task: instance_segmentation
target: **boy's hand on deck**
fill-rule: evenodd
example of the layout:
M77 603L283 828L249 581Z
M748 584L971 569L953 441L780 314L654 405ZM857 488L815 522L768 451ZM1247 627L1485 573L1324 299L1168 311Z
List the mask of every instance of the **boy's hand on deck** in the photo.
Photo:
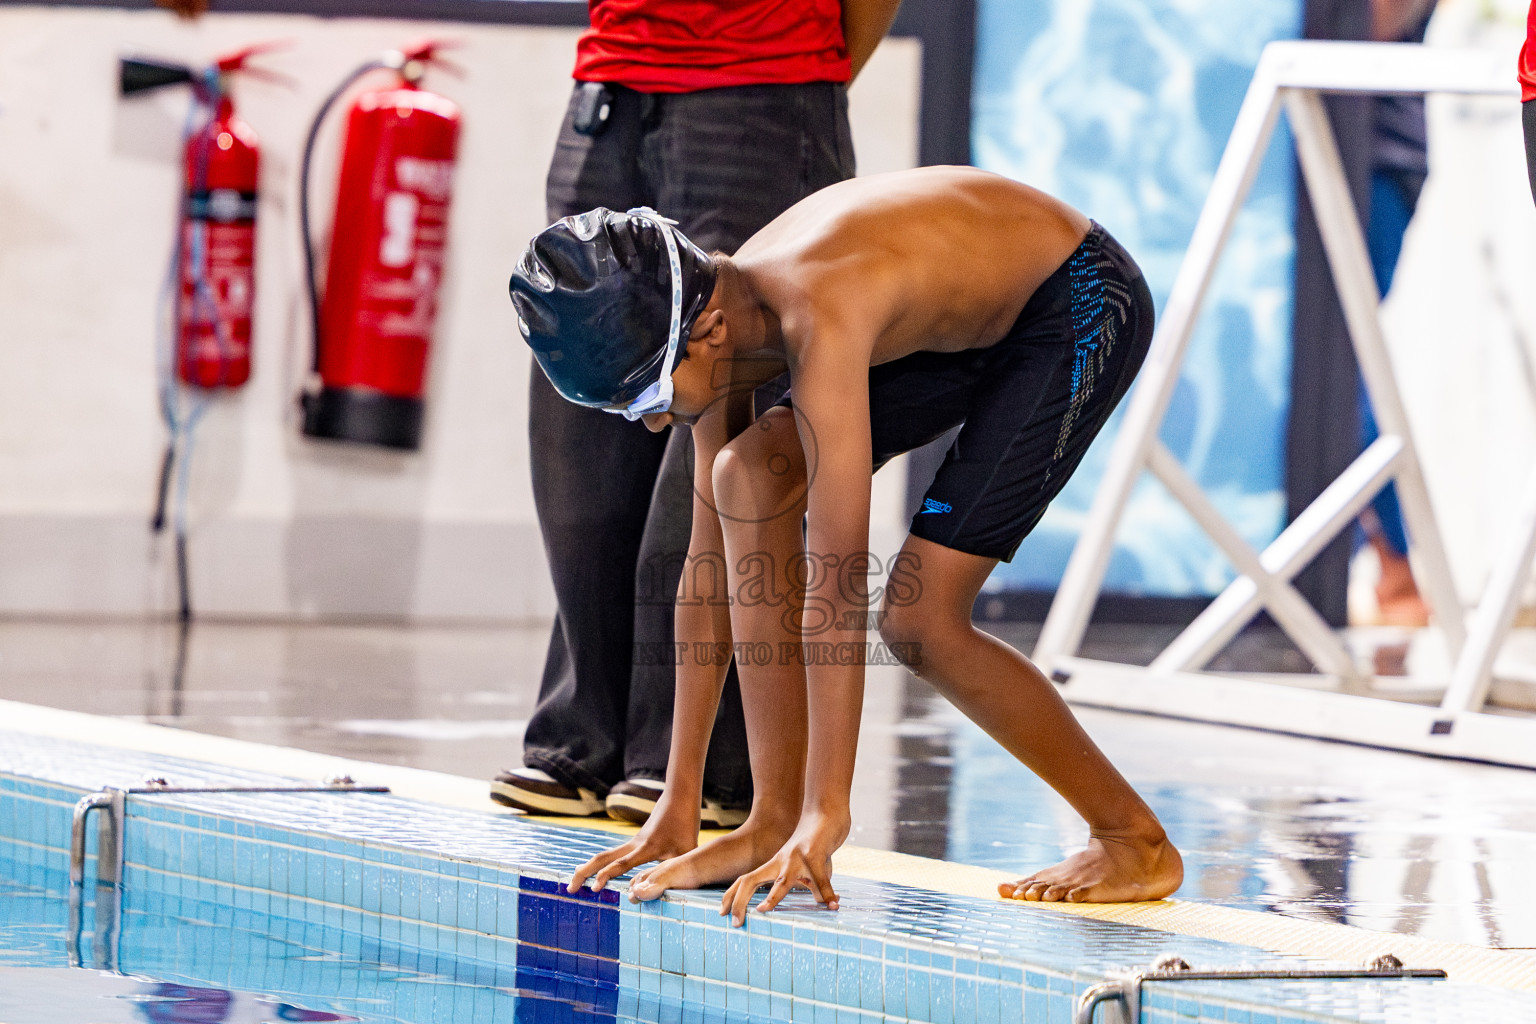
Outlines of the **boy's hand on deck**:
M728 914L736 925L743 925L750 900L760 886L771 885L768 895L756 909L762 914L774 909L790 891L796 888L808 889L818 901L832 910L838 909L840 899L831 884L832 855L846 839L851 827L850 815L845 811L840 814L805 813L790 840L763 866L738 878L722 898L721 915Z
M593 891L600 891L613 879L640 864L677 857L697 848L699 824L697 803L691 816L686 809L672 810L667 795L663 795L649 819L636 835L624 844L595 856L576 870L567 888L568 893L576 893L588 878L593 878Z

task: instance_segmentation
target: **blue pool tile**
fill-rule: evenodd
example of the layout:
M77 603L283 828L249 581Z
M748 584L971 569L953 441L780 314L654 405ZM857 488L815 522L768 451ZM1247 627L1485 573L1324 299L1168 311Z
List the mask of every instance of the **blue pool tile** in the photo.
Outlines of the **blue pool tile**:
M838 961L835 949L822 947L815 950L815 979L814 998L823 1003L836 1004L838 997Z
M705 969L705 927L701 924L685 921L682 931L682 963L681 970L687 975L700 978L704 977Z
M1009 990L995 981L983 978L976 984L976 1005L975 1018L978 1024L1001 1024L1001 1001L1003 992Z
M795 944L790 946L793 967L792 994L802 1000L815 998L816 986L816 949Z
M865 956L859 960L859 998L858 1005L865 1010L879 1012L883 1010L883 966L878 959Z
M884 979L882 1003L883 1012L894 1017L907 1017L907 991L906 968L887 962L884 968Z
M954 1012L956 979L951 974L935 970L929 975L929 1020L934 1024L954 1024L955 1020Z
M233 881L235 877L236 866L235 859L235 844L233 838L226 836L218 836L215 841L215 863L213 869L213 877L220 881Z
M975 978L968 976L959 976L954 980L952 1021L956 1024L975 1024L979 1018L977 984Z
M727 956L726 929L718 926L704 929L704 974L707 979L725 981Z
M731 929L726 932L725 950L726 960L725 979L732 984L745 986L749 983L751 963L751 949L749 935L744 929Z
M750 989L743 985L735 985L727 983L723 988L725 993L725 1007L728 1012L740 1014L747 1014L750 1010Z
M845 953L840 953L835 962L837 973L835 1001L841 1006L858 1008L861 1004L861 995L860 958L852 951Z
M639 965L660 970L661 945L661 920L659 915L647 914L640 919Z
M764 930L760 930L749 939L749 956L748 985L766 992L772 990L771 944Z
M478 921L478 884L471 880L463 880L462 875L457 887L457 898L454 910L454 920L442 922L461 928L473 930L481 930Z
M665 919L661 923L661 969L680 974L684 973L684 927L682 921Z
M906 1011L909 1018L926 1021L930 1019L929 975L926 970L909 967L907 971L907 980Z
M510 891L502 888L493 881L488 880L482 882L475 887L476 900L475 927L479 932L496 935L501 934L503 918L500 903L502 895L511 895ZM506 919L512 922L511 926L515 931L515 916L511 916Z
M792 994L794 986L794 967L793 948L788 941L769 940L769 955L770 987L773 992L786 995Z

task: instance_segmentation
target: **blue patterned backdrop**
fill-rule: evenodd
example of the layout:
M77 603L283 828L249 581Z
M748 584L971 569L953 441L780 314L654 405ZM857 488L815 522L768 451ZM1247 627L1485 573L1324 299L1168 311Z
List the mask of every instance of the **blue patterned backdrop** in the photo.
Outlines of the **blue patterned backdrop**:
M1035 185L1072 203L1108 228L1140 262L1161 313L1260 52L1267 42L1299 35L1303 0L979 0L972 147L975 164ZM1289 376L1292 293L1294 183L1288 138L1278 136L1238 223L1206 302L1161 438L1252 544L1263 545L1276 536L1284 522L1283 464ZM1145 478L1135 492L1111 561L1105 589L1121 593L1176 596L1214 594L1232 577L1226 561L1161 486ZM1058 583L1107 458L1118 415L1011 564L998 567L993 588L1053 589Z

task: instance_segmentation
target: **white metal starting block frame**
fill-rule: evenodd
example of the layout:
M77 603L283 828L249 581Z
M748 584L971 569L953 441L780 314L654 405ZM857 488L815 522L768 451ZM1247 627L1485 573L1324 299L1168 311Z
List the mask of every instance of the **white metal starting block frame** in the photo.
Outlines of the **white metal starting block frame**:
M1468 629L1383 339L1376 282L1322 94L1453 93L1519 99L1514 69L1486 52L1433 49L1412 45L1307 41L1270 43L1264 50L1211 186L1137 385L1132 391L1105 473L1038 640L1033 659L1074 703L1258 728L1457 758L1536 767L1536 721L1484 713L1494 659L1512 623L1536 550L1536 471L1518 513L1518 530L1494 570ZM1346 322L1381 435L1261 553L1247 544L1158 438L1203 299L1240 208L1254 180L1282 109L1287 115ZM1395 479L1411 542L1416 570L1455 666L1438 707L1370 696L1370 686L1338 635L1292 585L1293 578L1355 519L1381 488ZM1234 566L1238 576L1147 668L1076 657L1112 552L1115 532L1142 469L1148 470L1175 496ZM1200 671L1260 611L1265 609L1322 673L1282 684Z

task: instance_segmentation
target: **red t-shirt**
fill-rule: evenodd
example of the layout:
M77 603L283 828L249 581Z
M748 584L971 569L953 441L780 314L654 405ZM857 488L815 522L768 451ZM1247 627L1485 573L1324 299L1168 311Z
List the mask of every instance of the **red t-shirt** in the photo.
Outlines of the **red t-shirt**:
M1536 99L1536 2L1533 2L1528 12L1527 37L1521 52L1519 62L1519 76L1522 88L1522 102Z
M574 79L614 83L646 92L674 93L729 86L849 81L850 65L842 29L840 0L588 0L591 28L579 38Z

